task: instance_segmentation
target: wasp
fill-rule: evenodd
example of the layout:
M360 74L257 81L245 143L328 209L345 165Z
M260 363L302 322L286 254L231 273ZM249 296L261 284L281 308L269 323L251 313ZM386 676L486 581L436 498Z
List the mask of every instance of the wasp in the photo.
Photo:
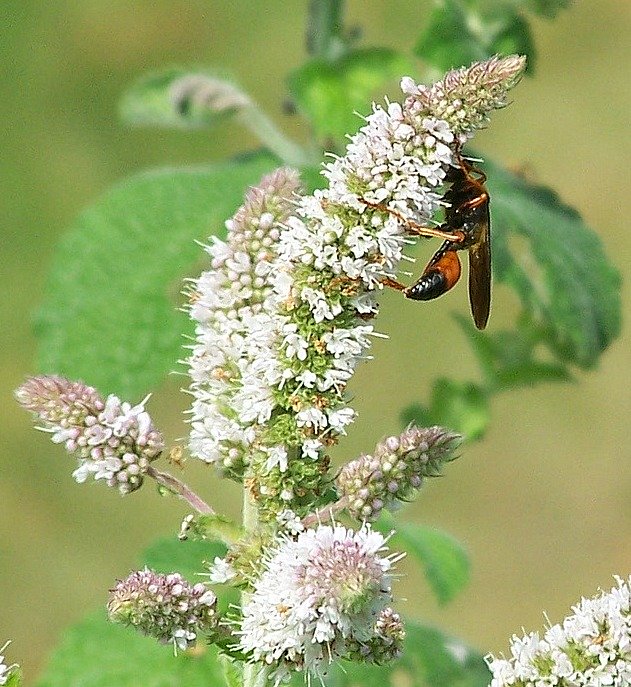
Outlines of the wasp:
M491 263L489 194L485 186L486 175L462 157L459 149L456 154L458 164L448 171L445 181L451 184L444 197L448 205L444 223L435 228L421 226L389 210L406 224L410 232L418 235L443 238L443 243L428 263L420 277L414 284L407 286L387 277L383 283L400 291L409 299L425 301L435 299L453 288L460 278L461 264L457 252L467 248L469 256L469 297L472 315L477 329L485 329L489 317L491 294ZM384 210L381 205L369 204Z

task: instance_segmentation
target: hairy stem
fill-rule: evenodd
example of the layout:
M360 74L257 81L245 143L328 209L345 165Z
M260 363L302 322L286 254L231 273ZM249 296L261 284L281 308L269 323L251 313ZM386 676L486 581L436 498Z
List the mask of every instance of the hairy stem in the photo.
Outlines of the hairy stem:
M215 511L185 484L168 473L159 471L151 466L147 467L147 475L152 478L159 484L189 503L198 513L206 515L214 515Z

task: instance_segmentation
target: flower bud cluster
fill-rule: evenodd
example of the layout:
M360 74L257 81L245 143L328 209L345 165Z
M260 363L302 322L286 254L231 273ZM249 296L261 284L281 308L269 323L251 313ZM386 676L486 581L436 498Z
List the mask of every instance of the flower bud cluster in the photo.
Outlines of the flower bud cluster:
M415 491L421 487L424 478L440 475L444 464L454 459L460 436L439 427L423 428L410 427L400 435L386 438L377 445L373 455L364 455L346 464L339 473L335 483L339 497L347 500L346 510L357 519L371 521L376 520L384 507L391 510L400 502L409 500Z
M163 643L173 642L174 649L184 650L194 645L200 632L211 630L217 623L215 594L200 583L191 586L179 573L161 574L146 569L132 573L124 580L119 581L111 591L108 603L108 612L110 620L134 626L142 633L156 638Z
M251 189L244 204L227 224L228 236L226 243L216 238L206 249L211 258L211 268L193 282L193 301L190 307L190 316L196 323L196 339L187 362L192 383L190 389L194 399L191 411L190 449L192 454L233 477L241 477L254 449L260 446L260 428L269 421L276 404L275 392L282 380L282 372L273 353L273 344L278 328L278 307L273 297L270 276L280 234L280 223L286 221L294 205L294 197L298 190L298 175L292 170L280 169L262 179L258 187ZM286 454L282 451L271 460L283 461Z
M392 645L401 635L386 629L390 623L384 613L391 600L390 570L397 557L380 555L385 551L385 537L366 526L357 532L340 526L321 526L302 532L295 538L281 537L264 558L264 571L254 582L254 589L243 609L239 647L253 660L272 666L274 679L278 682L294 670L303 670L312 675L321 676L330 662L359 650L359 646L375 642Z
M493 675L491 687L541 687L565 685L575 687L598 687L602 686L625 687L631 683L631 578L626 580L616 577L617 585L611 591L589 599L583 598L579 604L572 608L573 614L565 618L562 623L549 627L542 637L535 632L519 637L514 635L511 642L511 659L488 656L486 660Z
M52 441L64 445L67 451L79 459L79 467L72 473L77 482L84 482L90 475L96 480L104 479L109 486L118 488L121 494L130 493L140 487L150 463L158 457L164 448L163 436L155 429L144 405L146 400L135 406L121 401L116 395L110 395L105 399L93 388L81 382L73 382L58 376L39 376L28 379L16 392L16 397L22 406L34 413L43 423L42 429L52 433Z
M10 641L8 641L0 648L0 685L6 685L13 672L16 667L17 669L17 664L7 665L5 662L5 657L1 652L4 652L8 645L9 645Z
M353 644L349 641L349 656L356 660L381 665L391 662L401 655L406 632L401 617L390 607L386 607L379 615L374 626L374 635L370 640Z

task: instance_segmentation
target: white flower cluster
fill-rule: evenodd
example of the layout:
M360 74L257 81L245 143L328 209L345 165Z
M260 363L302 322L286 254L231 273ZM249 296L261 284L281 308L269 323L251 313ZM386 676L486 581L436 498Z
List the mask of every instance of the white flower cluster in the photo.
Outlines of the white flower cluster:
M193 397L190 442L191 454L232 474L239 474L248 461L247 456L257 437L256 427L268 421L275 406L274 391L282 381L279 365L273 354L273 344L278 328L278 311L269 281L282 223L292 209L298 186L297 172L281 169L262 180L258 188L251 189L245 203L227 224L228 238L226 243L216 238L206 249L212 259L211 268L194 281L194 299L189 313L196 324L196 341L187 360ZM284 456L280 455L275 460L282 461Z
M115 487L124 495L141 487L149 464L158 457L164 448L163 436L155 429L144 405L147 399L133 407L112 394L104 400L95 389L81 382L73 382L62 377L52 376L31 377L16 392L17 399L23 406L37 415L44 425L41 429L50 432L54 443L63 444L68 452L77 456L80 465L73 473L74 479L82 484L90 475L96 480L105 480L108 486Z
M603 592L597 597L582 600L562 623L549 627L542 638L537 632L512 638L510 659L487 657L487 661L493 676L491 687L553 687L628 687L631 683L631 577L626 581L616 576L617 586L607 593Z
M196 298L190 313L197 323L196 340L189 362L194 399L190 446L193 454L239 477L249 465L249 487L263 509L275 513L289 506L296 510L300 494L320 494L327 467L323 449L335 442L356 416L346 398L346 387L358 363L365 359L375 332L369 321L377 312L376 294L385 278L393 278L412 224L434 224L437 211L444 206L444 182L458 146L482 124L493 109L505 104L505 96L524 66L522 57L489 60L451 73L429 89L404 79L405 102L374 107L360 131L350 139L345 155L324 166L329 188L292 200L296 185L276 181L266 178L229 225L228 244L216 241L208 250L213 259L212 268L195 282ZM276 212L267 207L276 201Z
M349 646L382 639L382 613L391 601L390 571L398 556L380 556L385 550L385 537L366 526L357 532L340 526L321 526L302 532L294 539L285 537L264 561L264 571L254 584L254 591L243 609L239 647L253 659L273 667L273 679L278 683L293 670L305 670L314 675L322 675L328 663L347 654Z

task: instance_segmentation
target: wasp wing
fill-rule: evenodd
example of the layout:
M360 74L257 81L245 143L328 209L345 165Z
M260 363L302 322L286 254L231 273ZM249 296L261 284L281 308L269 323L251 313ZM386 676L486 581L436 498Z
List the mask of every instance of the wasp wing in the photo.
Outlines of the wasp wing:
M475 219L477 240L469 248L469 295L471 310L476 327L481 331L485 328L489 317L491 297L491 254L489 201L481 205Z

